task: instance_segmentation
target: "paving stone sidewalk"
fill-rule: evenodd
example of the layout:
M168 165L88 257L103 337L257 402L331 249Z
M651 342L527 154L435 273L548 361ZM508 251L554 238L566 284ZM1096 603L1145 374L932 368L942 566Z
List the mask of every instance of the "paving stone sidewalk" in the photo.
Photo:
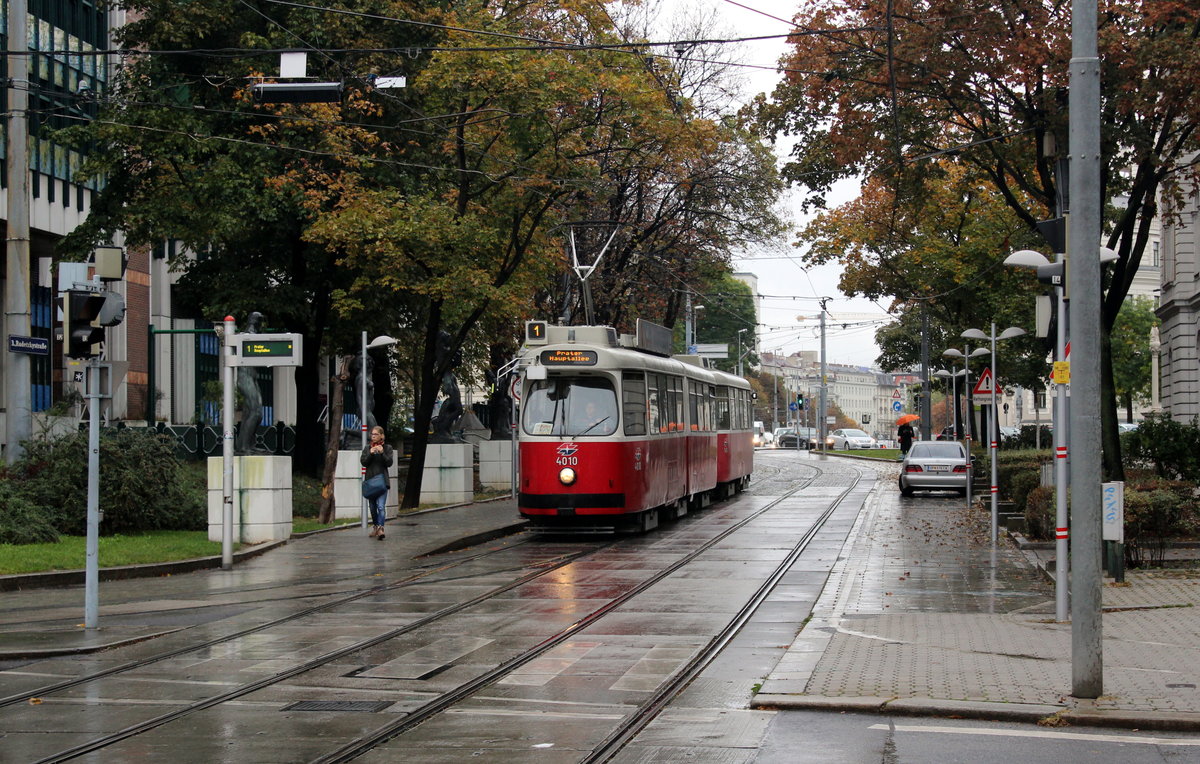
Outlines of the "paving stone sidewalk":
M984 509L968 510L960 499L900 499L884 478L848 540L813 615L756 696L757 708L814 708L1157 729L1200 730L1200 570L1129 571L1126 586L1107 582L1103 590L1103 696L1093 700L1071 698L1071 624L1054 622L1054 590L1007 538L993 551L987 539L987 515Z

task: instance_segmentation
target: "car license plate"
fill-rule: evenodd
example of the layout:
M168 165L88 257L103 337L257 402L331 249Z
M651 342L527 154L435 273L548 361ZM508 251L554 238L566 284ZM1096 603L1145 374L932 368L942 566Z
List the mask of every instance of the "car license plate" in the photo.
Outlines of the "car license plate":
M947 465L929 465L929 470L933 472L944 472L949 471L950 467Z

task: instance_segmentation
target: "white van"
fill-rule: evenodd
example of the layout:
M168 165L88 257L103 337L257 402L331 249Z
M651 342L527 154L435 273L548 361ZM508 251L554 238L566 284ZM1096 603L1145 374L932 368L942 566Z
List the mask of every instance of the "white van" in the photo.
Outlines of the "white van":
M773 440L771 432L765 429L763 421L755 421L753 424L753 436L752 440L754 447L763 447L771 444Z

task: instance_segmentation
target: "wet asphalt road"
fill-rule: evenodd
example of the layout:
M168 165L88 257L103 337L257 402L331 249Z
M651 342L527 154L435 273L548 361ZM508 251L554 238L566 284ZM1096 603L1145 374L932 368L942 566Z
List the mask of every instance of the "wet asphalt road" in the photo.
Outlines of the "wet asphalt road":
M269 582L195 592L195 608L175 607L165 618L190 627L169 636L99 654L30 662L3 675L6 692L123 663L327 603L329 609L18 706L0 708L0 761L38 761L109 733L159 719L145 731L79 757L81 761L308 762L398 719L567 629L719 537L689 563L438 715L372 749L360 761L579 761L703 649L826 507L841 497L836 510L729 645L614 757L616 761L920 762L925 761L1183 761L1200 749L1115 733L1047 730L1047 737L1031 737L1029 727L934 720L900 720L866 715L749 709L754 692L780 660L826 586L835 586L852 616L901 611L1006 612L1051 598L1042 582L1015 560L990 558L985 519L956 498L898 497L892 464L871 465L792 452L759 451L752 490L640 538L580 539L521 537L450 555L407 563L403 571L373 543L363 549L379 568L374 577L393 586L340 602L362 588L362 576L335 560L315 567L306 585L278 588ZM836 560L852 548L863 557L846 580L826 581ZM873 518L856 545L849 534L866 511ZM140 602L132 585L125 607L153 611L154 602ZM204 708L194 704L230 692L237 696ZM452 613L447 611L474 598L480 602ZM309 661L311 668L273 681Z

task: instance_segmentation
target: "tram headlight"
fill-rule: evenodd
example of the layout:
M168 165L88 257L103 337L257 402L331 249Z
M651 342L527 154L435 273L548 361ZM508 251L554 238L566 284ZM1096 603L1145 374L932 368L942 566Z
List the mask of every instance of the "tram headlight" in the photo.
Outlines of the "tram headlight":
M559 479L562 484L567 486L571 485L576 481L577 477L575 470L569 467L563 467L559 473Z

